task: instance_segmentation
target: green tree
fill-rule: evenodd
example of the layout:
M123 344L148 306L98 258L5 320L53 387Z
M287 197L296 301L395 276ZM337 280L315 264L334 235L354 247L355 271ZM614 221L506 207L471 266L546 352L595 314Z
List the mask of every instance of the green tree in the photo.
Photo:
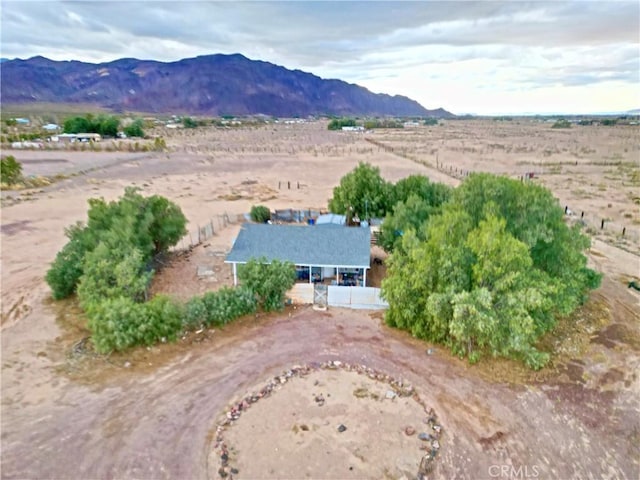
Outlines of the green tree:
M47 273L45 278L52 290L52 295L55 300L59 300L67 297L75 293L77 285L83 273L84 263L84 258L87 252L92 251L97 243L90 231L86 229L82 223L78 223L65 229L65 234L69 240L59 252Z
M356 126L356 122L355 119L343 118L339 119L333 119L329 122L328 126L328 130L341 130L343 126L344 127L347 127Z
M183 120L183 124L184 128L192 129L198 127L198 122L192 118L190 117L184 117Z
M334 213L345 214L349 211L361 219L367 219L375 217L383 217L392 205L389 204L390 185L381 177L379 168L366 163L361 162L354 170L342 177L339 185L334 188L332 198L329 203L329 210Z
M489 175L472 175L456 189L450 202L444 205L441 213L430 218L419 235L411 228L401 241L401 248L396 248L387 261L388 273L383 283L383 295L390 304L385 320L392 326L409 330L415 336L448 345L454 352L475 362L483 354L519 358L532 368L539 368L549 359L547 354L535 349L537 338L554 327L556 316L570 314L586 297L587 292L598 285L600 276L586 267L586 259L583 253L589 242L576 228L569 228L563 221L561 209L548 190L541 187Z
M143 257L139 250L130 248L125 242L114 240L111 232L112 241L101 241L96 248L85 256L82 274L78 284L77 291L81 306L88 311L94 305L107 298L125 297L137 302L141 302L147 299L147 289L153 275L153 271L147 270Z
M431 182L426 176L414 174L399 180L391 189L391 201L394 205L399 202L404 202L412 195L416 195L427 202L431 206L437 207L448 201L452 193L452 189L444 184Z
M423 227L431 215L440 209L432 206L425 200L416 195L411 195L406 201L402 201L396 204L393 208L393 212L387 214L382 224L380 234L380 244L387 252L391 252L397 247L401 246L402 236L411 229L418 237L423 240Z
M269 208L265 206L261 205L256 205L251 208L250 212L250 216L253 221L259 223L266 223L271 217L271 213Z
M123 131L127 137L140 137L140 138L144 137L143 124L142 119L136 119L129 125L123 129Z
M252 259L240 268L238 274L240 280L243 286L254 293L260 306L266 311L281 310L284 306L285 294L294 285L296 277L295 269L293 264L289 262L282 262L278 260L274 260L269 263L263 258L259 259Z
M114 116L108 116L104 115L106 116L101 116L96 119L94 124L91 129L96 131L93 133L98 133L103 136L112 137L116 137L118 132L120 122L118 118Z
M65 120L63 125L64 133L88 133L92 131L91 121L85 117L77 116Z
M5 184L9 185L18 183L22 177L22 165L16 160L14 156L8 156L0 159L0 181Z
M127 188L123 197L116 201L107 202L103 199L90 199L87 225L75 225L66 231L69 241L58 254L46 277L56 299L63 298L75 292L78 283L88 267L86 258L101 242L106 243L100 254L96 254L94 260L106 260L108 253L104 252L104 248L112 251L112 256L120 263L126 255L130 264L134 257L139 263L139 271L149 263L153 257L167 250L170 246L175 245L186 232L186 219L179 207L162 196L142 197L135 188Z

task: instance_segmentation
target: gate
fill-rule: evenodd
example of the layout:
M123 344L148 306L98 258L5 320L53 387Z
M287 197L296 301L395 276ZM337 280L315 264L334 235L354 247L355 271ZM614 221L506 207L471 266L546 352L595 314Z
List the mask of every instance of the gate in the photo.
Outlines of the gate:
M328 289L326 285L320 283L316 283L314 286L314 305L326 308L328 304L328 294L327 296Z

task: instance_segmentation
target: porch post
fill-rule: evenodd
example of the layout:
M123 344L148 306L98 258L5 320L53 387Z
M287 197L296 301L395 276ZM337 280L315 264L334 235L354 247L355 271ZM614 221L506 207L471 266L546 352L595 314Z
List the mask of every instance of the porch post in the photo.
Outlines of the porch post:
M336 267L336 283L339 287L340 283L340 280L339 267Z
M361 286L366 287L366 280L367 268L363 268L363 285Z
M233 265L233 272L234 282L234 286L237 286L237 263L234 262L232 265Z
M310 264L309 266L309 284L313 283L312 282L312 268Z

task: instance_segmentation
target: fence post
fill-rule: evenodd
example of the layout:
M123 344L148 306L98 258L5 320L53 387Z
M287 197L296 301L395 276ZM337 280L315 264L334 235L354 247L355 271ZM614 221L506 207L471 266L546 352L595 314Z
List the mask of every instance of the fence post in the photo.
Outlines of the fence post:
M626 232L626 227L623 227L622 234L622 236L624 236Z
M584 213L586 212L582 211L581 216L581 218L584 218Z
M288 188L289 190L291 186L290 184L290 181L287 182Z
M601 229L605 228L604 227L605 221L606 220L602 219L601 224Z
M281 183L279 180L278 184L278 188L281 189Z
M565 206L564 213L567 214L568 208L568 206Z

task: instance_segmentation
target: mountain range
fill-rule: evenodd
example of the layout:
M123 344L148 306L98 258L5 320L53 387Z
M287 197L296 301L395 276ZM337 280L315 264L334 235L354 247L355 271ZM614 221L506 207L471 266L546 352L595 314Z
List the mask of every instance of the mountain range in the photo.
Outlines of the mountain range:
M318 115L425 116L446 118L455 116L442 108L428 110L414 100L399 95L375 94L363 87L334 79L326 79L298 70L291 70L268 62L251 60L239 54L226 55L214 54L165 63L165 62L125 58L106 63L95 64L76 61L55 61L39 56L25 60L17 59L3 61L0 65L0 91L3 104L48 103L71 103L96 105L117 112L129 111L136 112L202 115L242 115L261 114L284 117Z

